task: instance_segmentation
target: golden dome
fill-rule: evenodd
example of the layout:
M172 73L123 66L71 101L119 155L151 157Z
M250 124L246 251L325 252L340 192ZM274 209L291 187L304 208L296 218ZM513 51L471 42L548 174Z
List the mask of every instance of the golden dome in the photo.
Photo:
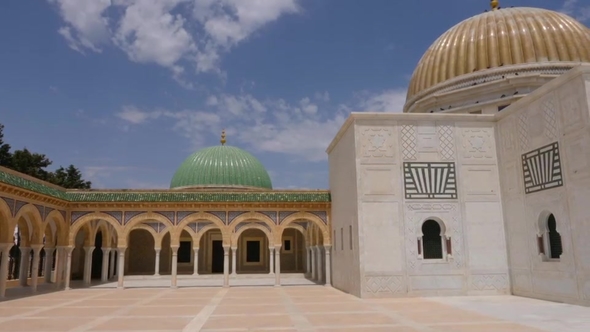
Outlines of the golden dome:
M470 18L461 22L450 29L441 36L431 45L417 65L410 82L404 112L409 112L415 102L442 90L450 91L449 84L456 84L458 89L466 86L465 78L475 79L483 74L489 74L490 70L509 67L538 64L550 66L570 64L570 68L582 62L590 62L590 29L567 15L545 9L520 7L512 8L495 9Z

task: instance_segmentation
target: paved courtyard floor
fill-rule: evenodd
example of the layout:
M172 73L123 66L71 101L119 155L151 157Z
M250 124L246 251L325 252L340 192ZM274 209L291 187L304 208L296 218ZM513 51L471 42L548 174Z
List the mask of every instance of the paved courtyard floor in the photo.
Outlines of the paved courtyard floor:
M590 308L541 301L510 296L422 298L363 300L330 288L315 286L258 287L242 287L226 288L212 287L171 289L167 288L140 288L120 290L100 288L82 289L49 293L26 297L9 299L0 303L0 331L43 331L278 331L308 331L329 332L373 331L394 332L427 331L500 331L504 332L523 331L552 331L557 332L580 331L590 331Z

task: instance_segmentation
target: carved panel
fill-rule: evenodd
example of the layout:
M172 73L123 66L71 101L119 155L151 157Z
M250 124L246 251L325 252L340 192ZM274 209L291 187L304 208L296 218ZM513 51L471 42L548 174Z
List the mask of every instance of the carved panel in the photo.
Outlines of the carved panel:
M483 160L490 160L495 158L495 154L493 150L493 128L462 128L462 155L464 159Z
M563 181L559 151L559 147L557 142L551 144L529 152L522 155L523 174L525 191L528 194L561 186L563 185Z
M394 158L394 153L393 146L394 148L393 128L363 128L361 131L361 156L365 158Z
M145 211L125 211L124 216L124 223L125 225L134 217L143 213L145 213Z
M14 211L15 216L16 216L22 207L28 204L28 203L23 201L17 200L15 204L15 213Z
M2 197L2 199L6 202L9 207L11 213L11 217L14 217L16 213L15 212L15 200L10 198Z
M197 224L199 223L193 222L192 222L187 225L192 231L196 233L197 231Z
M71 214L71 223L72 225L78 220L82 217L86 215L92 213L89 211L72 211Z
M163 216L167 219L173 224L174 224L174 218L175 212L173 211L156 211L154 212Z
M405 213L406 217L404 221L405 233L405 242L406 260L408 269L415 271L421 270L424 261L419 258L418 248L416 244L422 223L428 218L438 217L445 225L446 229L446 235L450 237L453 250L453 259L447 262L448 266L459 268L463 267L464 261L463 231L459 216L458 204L452 203L410 203L405 206L406 211Z
M504 291L508 290L509 286L509 280L508 275L504 274L487 274L483 275L471 275L471 289L482 291L488 290L499 291Z
M101 211L104 213L108 215L109 215L115 219L116 219L119 224L122 224L123 216L123 212L121 211Z
M400 136L401 138L402 152L402 156L404 160L417 160L416 143L416 133L415 126L410 124L406 124L401 126Z
M234 219L235 219L239 216L244 213L246 213L246 211L229 211L227 220L228 219L227 223L230 224L232 223Z
M398 175L390 165L368 166L363 165L361 169L361 175L360 179L363 195L369 198L377 199L383 196L391 196L396 194L396 190L399 183Z
M278 220L277 211L256 211L259 213L263 214L267 216L276 224L278 223Z
M196 227L196 231L199 232L204 228L211 225L214 225L214 223L210 222L198 222Z
M556 109L556 104L557 102L555 98L555 94L552 94L543 101L542 106L545 125L545 134L547 138L551 141L555 141L559 138L558 127Z
M515 124L514 122L515 116L511 116L502 120L499 124L499 137L502 143L502 147L506 157L511 154L510 153L516 150L515 131Z
M289 216L297 212L295 211L280 211L279 214L279 224L283 222L283 220L287 218Z
M53 211L55 210L55 209L47 207L45 207L44 212L43 219L45 220L48 215Z
M39 213L43 220L44 221L45 217L44 219L45 213L45 207L41 205L35 204L35 206L39 212Z
M209 213L219 218L222 222L226 223L226 211L207 211L207 213Z
M570 133L585 126L586 122L586 116L581 103L586 98L582 97L586 94L583 90L583 83L576 80L560 88L560 92L559 101L561 108L559 112L561 119L563 133Z
M434 123L423 123L416 127L416 141L417 151L422 152L436 152L438 149L438 140L436 127Z
M455 143L454 126L450 124L439 124L437 128L438 128L438 133L440 145L439 151L441 160L445 161L448 160L455 160Z
M404 162L404 177L405 199L457 199L457 191L455 173L455 163L414 163Z
M524 151L528 150L529 146L528 122L528 115L526 111L521 111L521 112L518 116L518 131L520 147L522 151Z
M367 275L365 278L365 292L373 294L386 294L401 293L405 293L405 288L402 276L380 275L375 276L371 275Z
M311 213L319 217L323 222L323 223L327 225L327 212L325 211L308 211Z
M159 233L163 231L166 227L163 223L157 221L154 221L150 222L146 222L145 224L152 228L157 233Z
M178 211L176 214L176 225L180 224L183 220L191 214L195 212L191 211Z

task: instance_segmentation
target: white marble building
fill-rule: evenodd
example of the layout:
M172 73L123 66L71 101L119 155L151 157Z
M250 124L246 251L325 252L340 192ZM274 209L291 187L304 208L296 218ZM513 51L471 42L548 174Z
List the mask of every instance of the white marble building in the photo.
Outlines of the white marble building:
M418 65L411 82L404 114L386 113L352 113L328 148L332 205L332 283L334 287L361 297L441 295L512 294L590 306L590 216L586 211L590 198L590 46L590 30L566 15L533 8L513 8L497 10L490 11L460 23L435 42ZM480 69L472 73L453 72L458 66L446 66L449 54ZM461 35L497 35L497 40L480 38L466 45L448 43L448 39L462 40ZM440 101L459 103L461 107L432 112ZM472 22L487 22L487 30L482 31L481 25ZM524 54L519 61L517 51L537 55ZM559 67L562 72L548 70ZM568 24L555 25L560 20ZM550 27L555 35L546 32ZM543 40L543 45L532 43Z

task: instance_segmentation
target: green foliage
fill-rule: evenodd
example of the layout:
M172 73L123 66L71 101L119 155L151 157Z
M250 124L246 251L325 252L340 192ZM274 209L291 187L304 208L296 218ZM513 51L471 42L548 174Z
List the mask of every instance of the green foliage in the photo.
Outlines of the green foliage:
M0 123L0 165L11 169L60 186L70 189L91 189L91 182L83 179L80 171L73 164L65 168L60 166L54 173L45 169L53 163L43 154L30 152L27 148L10 152L11 146L3 142L3 132L4 126Z

